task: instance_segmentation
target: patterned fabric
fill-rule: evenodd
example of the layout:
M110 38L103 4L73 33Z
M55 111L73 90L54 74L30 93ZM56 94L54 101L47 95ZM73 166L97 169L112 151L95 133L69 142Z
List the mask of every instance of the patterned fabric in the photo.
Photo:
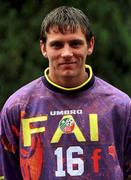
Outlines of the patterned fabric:
M4 178L2 168L1 164L0 166L0 180L3 180ZM0 148L0 163L2 161L2 157L1 150Z
M70 91L62 88L48 81L46 75L37 79L23 87L10 97L4 106L1 113L1 127L2 163L5 179L8 180L12 179L17 180L23 179L26 180L55 180L59 179L74 180L82 179L93 180L119 180L128 179L131 174L131 102L129 97L124 93L102 80L92 74L92 70L87 68L91 76L91 78L81 87Z

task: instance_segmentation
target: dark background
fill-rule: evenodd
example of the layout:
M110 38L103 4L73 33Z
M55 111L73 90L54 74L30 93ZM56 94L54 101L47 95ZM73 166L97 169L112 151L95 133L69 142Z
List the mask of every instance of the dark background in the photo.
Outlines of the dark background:
M25 84L42 75L44 70L48 63L41 54L39 46L39 39L40 29L41 23L45 15L51 10L58 6L65 5L73 6L82 10L89 18L92 25L92 29L94 33L95 39L95 49L93 55L88 60L88 64L92 65L95 74L125 92L130 96L131 96L131 24L131 0L119 0L115 1L111 0L110 1L104 0L78 0L74 1L68 0L69 1L62 0L58 1L54 0L7 0L1 1L0 6L0 109L6 100L12 93Z

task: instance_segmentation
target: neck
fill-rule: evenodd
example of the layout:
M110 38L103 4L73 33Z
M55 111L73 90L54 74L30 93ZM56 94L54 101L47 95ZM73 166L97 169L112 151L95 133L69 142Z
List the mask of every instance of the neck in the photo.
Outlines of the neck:
M71 88L79 86L83 83L88 79L88 74L86 71L82 76L78 78L79 77L69 77L71 76L65 77L59 77L55 78L50 75L50 72L48 76L50 80L56 84L66 88Z

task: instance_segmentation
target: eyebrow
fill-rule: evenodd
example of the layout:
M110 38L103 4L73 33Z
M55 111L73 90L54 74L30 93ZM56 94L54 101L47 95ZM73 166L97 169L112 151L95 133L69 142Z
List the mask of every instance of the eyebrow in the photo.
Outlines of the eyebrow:
M52 46L58 44L63 44L63 42L59 40L54 40L48 43L50 44L48 45Z
M73 39L75 40L71 40L70 39L69 44L71 44L75 43L82 44L85 42L83 40L79 39Z
M80 39L75 39L67 41L69 44L77 43L82 44L84 43L84 41ZM52 46L58 44L56 43L60 44L63 44L65 42L62 40L54 40L48 43Z

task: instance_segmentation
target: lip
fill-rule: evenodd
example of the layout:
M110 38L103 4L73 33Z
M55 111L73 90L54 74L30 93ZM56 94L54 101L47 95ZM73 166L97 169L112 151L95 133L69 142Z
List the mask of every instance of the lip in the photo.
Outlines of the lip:
M76 64L76 62L64 62L59 64L60 66L64 65L62 66L66 65L65 66Z

